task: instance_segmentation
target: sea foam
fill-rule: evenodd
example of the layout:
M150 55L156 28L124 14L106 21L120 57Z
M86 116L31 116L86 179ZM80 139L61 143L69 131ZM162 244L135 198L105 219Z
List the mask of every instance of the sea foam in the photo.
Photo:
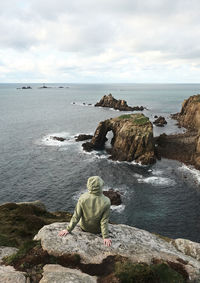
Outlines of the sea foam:
M60 147L62 146L66 146L70 144L74 143L74 137L72 136L67 132L59 132L61 133L56 133L48 134L43 137L41 141L42 143L43 144L49 146L56 146ZM55 137L63 138L67 139L63 141L60 141L52 138Z

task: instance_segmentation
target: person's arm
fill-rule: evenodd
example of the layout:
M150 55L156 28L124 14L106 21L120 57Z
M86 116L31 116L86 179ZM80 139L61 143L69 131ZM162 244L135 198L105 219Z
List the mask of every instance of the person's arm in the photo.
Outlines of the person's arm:
M74 213L71 219L69 224L66 229L59 232L59 236L64 236L71 232L77 224L79 221L82 215L82 209L80 203L80 202L79 200L74 211Z
M108 224L110 212L110 206L109 204L103 213L100 224L101 226L101 230L102 236L104 240L104 244L107 246L111 246L111 242L112 242L110 238L109 240Z

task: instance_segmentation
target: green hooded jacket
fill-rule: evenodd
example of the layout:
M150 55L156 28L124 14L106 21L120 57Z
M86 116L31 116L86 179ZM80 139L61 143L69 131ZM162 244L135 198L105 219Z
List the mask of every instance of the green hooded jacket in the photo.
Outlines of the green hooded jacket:
M89 178L87 184L88 192L81 195L76 206L74 213L69 224L66 229L71 232L80 220L80 227L85 231L93 233L99 233L101 232L104 239L109 237L108 230L108 225L110 209L110 199L106 197L103 193L102 188L104 184L103 180L99 176L94 176Z

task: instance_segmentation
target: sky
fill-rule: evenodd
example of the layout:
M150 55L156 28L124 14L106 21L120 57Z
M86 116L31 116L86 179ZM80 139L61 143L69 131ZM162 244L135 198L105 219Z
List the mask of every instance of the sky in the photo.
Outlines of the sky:
M92 0L7 0L0 2L0 83L14 82L19 83L34 82L45 83L52 82L75 83L200 83L200 0L194 0Z

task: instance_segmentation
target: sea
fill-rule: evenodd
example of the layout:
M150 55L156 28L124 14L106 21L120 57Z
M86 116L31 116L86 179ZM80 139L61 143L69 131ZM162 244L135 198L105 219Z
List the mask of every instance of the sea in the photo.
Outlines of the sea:
M88 177L96 175L101 176L105 183L105 190L112 189L120 192L122 197L122 204L118 206L112 206L110 220L115 223L121 223L143 229L172 238L186 238L200 243L200 171L173 160L163 159L150 166L144 166L134 163L111 161L105 151L84 152L82 148L82 142L76 142L74 137L80 134L93 134L99 122L109 118L120 116L125 113L108 108L94 107L95 103L101 99L103 95L111 93L116 99L125 99L130 106L143 106L147 108L142 112L153 122L155 115L166 117L167 125L162 128L154 126L154 135L185 132L184 128L178 129L175 120L170 119L170 114L180 111L182 102L190 96L200 92L200 84L73 84L69 83L63 84L45 84L46 88L41 88L44 84L0 84L0 203L41 200L50 211L64 211L73 212L79 196L87 190L86 185ZM64 142L53 140L52 136L67 138ZM108 148L112 136L109 132L107 144ZM31 86L31 89L20 89L24 86Z

